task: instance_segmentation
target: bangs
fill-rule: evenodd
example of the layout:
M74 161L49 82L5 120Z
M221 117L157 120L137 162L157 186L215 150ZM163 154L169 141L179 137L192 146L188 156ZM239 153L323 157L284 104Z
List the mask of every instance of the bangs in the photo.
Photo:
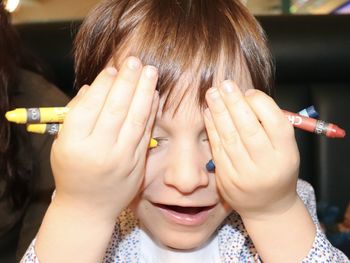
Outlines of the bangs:
M237 79L236 72L242 72L242 68L237 70L237 66L246 68L244 58L239 50L240 44L236 31L232 26L232 22L218 9L212 9L202 1L195 1L190 5L185 1L152 1L145 4L153 5L146 8L139 6L134 7L133 13L146 9L150 11L141 15L135 15L141 19L133 22L137 25L131 32L130 36L117 49L114 60L118 60L122 57L132 55L140 58L143 64L153 65L158 69L159 77L157 86L160 96L164 100L163 111L170 108L176 111L186 94L193 97L201 108L205 106L205 94L208 88L226 79ZM124 50L128 50L127 54L121 55Z
M187 31L183 31L189 35L182 34L181 41L167 37L163 40L156 37L151 33L145 35L137 34L137 38L133 40L131 45L128 46L129 51L125 54L121 56L115 55L114 61L121 61L127 56L131 55L140 58L144 65L154 65L158 70L159 78L157 84L157 89L164 102L163 106L163 110L178 108L180 104L185 96L193 96L194 101L201 107L205 107L205 92L211 87L226 79L236 79L235 73L243 71L236 68L245 65L243 58L241 57L233 43L230 45L233 49L225 50L225 46L217 46L221 41L197 38L198 42L193 40L193 34Z
M144 65L152 65L158 68L159 79L157 86L160 96L164 102L163 111L171 108L176 110L188 93L202 109L205 105L205 94L208 88L226 79L230 79L238 82L243 78L249 80L250 86L255 87L269 93L271 87L272 65L269 51L265 45L265 40L263 32L256 21L239 1L217 0L187 0L167 1L161 0L139 1L120 1L107 1L96 9L92 16L85 22L76 42L77 49L79 42L91 44L90 53L80 53L78 48L76 54L77 68L76 72L78 85L80 79L93 80L100 70L112 59L116 64L129 55L139 57ZM84 72L84 67L80 70L79 64L96 65L96 61L101 61L94 73ZM106 25L105 29L100 27Z

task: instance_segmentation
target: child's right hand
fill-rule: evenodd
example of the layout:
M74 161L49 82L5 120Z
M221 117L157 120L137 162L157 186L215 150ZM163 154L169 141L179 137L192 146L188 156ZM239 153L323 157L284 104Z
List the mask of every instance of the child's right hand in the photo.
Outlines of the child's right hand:
M70 110L64 121L64 125L52 147L51 156L51 162L56 185L56 192L55 201L63 205L73 206L97 212L110 219L115 219L124 208L129 204L136 194L141 184L143 178L146 155L150 140L151 131L158 105L158 93L155 89L158 77L156 68L152 66L143 66L140 60L134 57L130 57L122 64L119 73L113 68L106 68L101 72L90 86L84 86L78 94L68 105Z

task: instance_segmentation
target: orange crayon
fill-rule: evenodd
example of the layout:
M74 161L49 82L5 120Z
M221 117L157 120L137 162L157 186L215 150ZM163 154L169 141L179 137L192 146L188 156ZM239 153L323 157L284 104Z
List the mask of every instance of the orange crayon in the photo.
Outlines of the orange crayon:
M345 130L342 129L336 125L331 123L328 123L324 121L312 118L302 116L296 113L290 112L284 110L284 112L288 119L293 125L294 127L299 128L303 130L315 133L324 135L330 138L344 138L346 134Z

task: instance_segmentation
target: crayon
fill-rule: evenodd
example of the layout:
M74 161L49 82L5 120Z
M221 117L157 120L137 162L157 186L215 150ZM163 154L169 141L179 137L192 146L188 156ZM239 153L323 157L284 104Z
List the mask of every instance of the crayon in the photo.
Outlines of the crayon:
M26 128L27 131L32 133L45 134L53 135L57 135L60 130L61 130L62 126L62 124L56 123L46 123L44 124L28 124Z
M56 123L63 122L64 118L69 110L67 107L44 107L40 108L19 108L9 111L5 115L6 119L11 122L14 122L18 124L33 123Z
M14 122L19 124L32 123L40 123L63 122L66 113L69 111L68 108L62 107L44 107L40 108L19 108L9 111L5 115L8 121ZM297 113L303 116L314 118L318 118L318 114L314 106L310 106L300 111Z
M212 159L206 164L206 168L208 172L215 172L215 164L213 160Z
M298 112L298 114L299 114L305 117L316 118L316 120L319 116L319 115L314 106L312 105Z
M63 122L65 115L68 113L69 109L65 107L54 107L50 108L29 108L31 109L20 108L7 112L5 116L10 121L18 123L38 123L53 122L51 123ZM300 129L318 134L322 134L328 137L333 138L341 138L345 137L345 131L334 124L312 118L301 116L300 114L284 111L288 119L295 127Z
M341 129L337 125L320 120L315 119L302 116L296 113L288 112L289 111L284 111L284 112L288 119L293 125L294 127L299 128L303 130L326 136L330 138L344 138L346 134L345 130Z
M45 134L56 135L61 130L62 126L62 124L58 123L45 123L41 124L28 124L26 129L27 129L28 132L41 134ZM155 139L151 138L149 146L149 148L153 148L157 147L158 143Z

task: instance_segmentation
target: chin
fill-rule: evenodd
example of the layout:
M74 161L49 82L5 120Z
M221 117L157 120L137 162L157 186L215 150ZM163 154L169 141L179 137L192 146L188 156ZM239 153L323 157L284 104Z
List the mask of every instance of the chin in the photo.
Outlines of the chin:
M176 232L178 233L169 233L168 235L164 236L156 237L162 245L166 246L173 249L182 250L190 250L195 249L200 247L204 244L211 238L212 234L213 233L194 233L196 232L188 233L180 233Z

